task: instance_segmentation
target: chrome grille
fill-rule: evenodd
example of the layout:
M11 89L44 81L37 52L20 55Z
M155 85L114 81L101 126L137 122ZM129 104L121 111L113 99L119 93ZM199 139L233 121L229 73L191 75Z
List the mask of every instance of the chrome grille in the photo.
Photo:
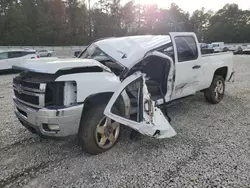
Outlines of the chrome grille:
M22 86L23 87L34 89L39 89L40 88L40 84L38 83L33 83L25 81L20 80L16 78L13 79L13 84Z
M18 100L23 103L36 108L41 108L45 106L45 92L46 84L42 83L36 83L28 82L16 79L13 79L13 82L14 94L17 100Z

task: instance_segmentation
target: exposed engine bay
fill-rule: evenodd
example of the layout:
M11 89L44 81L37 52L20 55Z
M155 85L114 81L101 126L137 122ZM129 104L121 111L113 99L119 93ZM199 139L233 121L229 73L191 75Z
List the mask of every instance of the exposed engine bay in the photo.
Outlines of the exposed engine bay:
M124 67L117 62L106 54L99 48L93 44L87 48L80 54L79 58L88 59L93 59L99 62L105 66L107 66L112 72L118 76L121 75L121 74L124 69Z

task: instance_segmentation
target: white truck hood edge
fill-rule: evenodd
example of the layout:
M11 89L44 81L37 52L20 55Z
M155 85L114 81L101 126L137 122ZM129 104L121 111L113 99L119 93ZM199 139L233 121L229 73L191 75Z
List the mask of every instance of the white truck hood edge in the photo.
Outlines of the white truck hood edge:
M28 60L23 63L19 66L13 66L13 68L17 69L26 70L34 72L44 73L53 74L60 70L68 70L73 68L90 67L96 66L100 67L105 70L111 72L111 70L107 67L103 65L99 62L95 60L91 59L70 58L66 59L54 58L39 58L41 59L36 59Z

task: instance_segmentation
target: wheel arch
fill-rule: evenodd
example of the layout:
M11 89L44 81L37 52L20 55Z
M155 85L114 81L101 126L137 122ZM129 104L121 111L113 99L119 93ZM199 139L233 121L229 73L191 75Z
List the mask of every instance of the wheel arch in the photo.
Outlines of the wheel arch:
M228 72L228 67L226 66L218 68L217 68L214 73L214 77L216 75L221 76L225 79L223 80L226 80Z
M216 75L218 76L222 76L226 82L226 80L228 75L228 67L226 66L221 66L223 67L218 67L214 72L214 74L209 77L209 81L206 89L200 90L203 92L208 88L210 87Z
M87 97L84 102L84 106L83 111L82 113L86 112L90 106L99 104L108 103L114 93L115 92L105 92L101 93L93 94ZM129 116L130 104L130 100L126 92L124 92L120 95L122 96L117 100L115 104L117 109L118 109L122 116L126 116L127 117Z

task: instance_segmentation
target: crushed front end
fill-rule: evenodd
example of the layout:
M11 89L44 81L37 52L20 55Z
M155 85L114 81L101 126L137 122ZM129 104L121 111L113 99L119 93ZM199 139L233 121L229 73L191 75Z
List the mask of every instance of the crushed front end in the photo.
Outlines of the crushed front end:
M32 132L44 137L66 137L77 134L80 121L82 113L83 104L77 104L77 86L76 82L72 81L62 82L63 81L57 82L55 81L57 77L55 74L38 73L30 72L26 72L21 74L13 79L13 84L14 94L13 99L15 107L15 113L22 125Z

